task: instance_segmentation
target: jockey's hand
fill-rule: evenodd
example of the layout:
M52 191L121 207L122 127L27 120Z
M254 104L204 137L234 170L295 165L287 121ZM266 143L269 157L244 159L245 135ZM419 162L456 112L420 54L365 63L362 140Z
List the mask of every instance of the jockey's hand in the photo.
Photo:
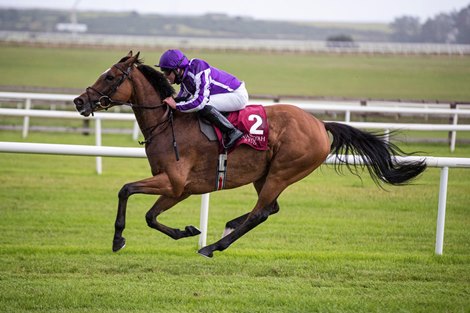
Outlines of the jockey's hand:
M163 103L168 105L169 106L173 109L176 109L176 103L173 97L169 97L165 99L164 98Z

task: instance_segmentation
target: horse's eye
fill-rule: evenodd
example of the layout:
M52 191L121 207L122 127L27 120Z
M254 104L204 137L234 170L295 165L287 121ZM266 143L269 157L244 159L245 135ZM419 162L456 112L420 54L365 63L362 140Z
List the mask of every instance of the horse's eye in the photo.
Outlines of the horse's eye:
M114 76L110 75L106 75L105 79L109 81L110 81L114 80Z

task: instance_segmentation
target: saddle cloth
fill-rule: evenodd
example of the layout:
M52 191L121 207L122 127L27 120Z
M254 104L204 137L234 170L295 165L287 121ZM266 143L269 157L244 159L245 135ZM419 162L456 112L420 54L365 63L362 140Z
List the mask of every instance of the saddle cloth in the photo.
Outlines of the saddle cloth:
M234 150L237 147L243 144L248 145L254 149L263 151L268 149L268 142L269 130L267 118L265 110L262 105L248 105L243 110L231 112L226 118L238 129L244 133L244 135L229 152ZM221 132L218 128L214 127L218 140L220 153L224 152L223 141L223 137Z

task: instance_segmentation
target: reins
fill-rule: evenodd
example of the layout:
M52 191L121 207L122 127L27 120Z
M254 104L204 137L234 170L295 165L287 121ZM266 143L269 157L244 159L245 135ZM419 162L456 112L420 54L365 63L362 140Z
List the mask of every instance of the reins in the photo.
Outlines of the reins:
M173 111L168 105L167 107L167 111L165 114L168 116L154 126L153 126L147 129L150 130L150 136L143 141L139 141L137 142L141 145L145 145L150 144L153 138L157 135L162 132L166 129L166 127L162 128L159 132L154 132L158 127L164 125L169 122L170 126L171 126L172 136L172 143L173 149L175 153L176 161L179 161L179 154L176 139L174 128L173 115Z
M153 137L162 132L167 128L165 127L154 133L154 131L160 127L161 126L163 126L169 122L170 122L170 118L172 118L172 111L168 105L167 109L162 120L155 125L147 128L143 129L142 130L143 133L147 133L150 135L143 141L138 141L139 144L142 145L150 143Z

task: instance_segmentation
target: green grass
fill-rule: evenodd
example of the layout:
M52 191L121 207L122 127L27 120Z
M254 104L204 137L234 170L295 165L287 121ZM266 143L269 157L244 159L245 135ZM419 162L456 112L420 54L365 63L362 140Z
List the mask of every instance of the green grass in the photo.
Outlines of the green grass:
M155 200L154 196L136 195L129 199L126 231L127 247L115 255L111 250L118 191L123 184L150 176L147 159L103 158L103 175L95 175L95 158L88 157L0 154L0 312L355 312L470 312L470 211L470 174L468 169L450 169L447 204L444 256L434 256L434 248L439 182L439 169L430 168L412 185L381 190L365 174L362 180L347 173L338 176L331 167L324 166L300 182L288 188L279 199L281 211L211 260L196 255L198 237L175 241L147 227L144 216ZM324 96L470 100L470 57L436 57L346 56L200 52L191 51L189 57L201 56L245 79L252 93L317 95ZM84 88L127 51L30 48L1 46L0 51L0 85L16 85ZM211 194L208 243L218 240L227 221L250 210L257 199L252 186ZM161 216L162 223L178 228L199 223L200 196L193 196ZM454 154L450 154L447 144L401 144L406 151L422 151L432 156L470 157L470 145L458 144ZM30 132L27 142L94 144L94 137L71 134ZM103 135L103 145L137 147L130 135ZM21 132L0 131L0 141L22 141ZM141 51L148 64L153 64L160 51ZM31 125L63 125L58 121L31 119ZM1 119L2 124L19 124L21 119ZM131 127L120 123L106 124L102 127ZM431 136L444 136L439 132Z
M288 188L280 198L281 211L211 260L196 255L198 237L175 241L147 227L144 216L155 200L154 196L136 195L130 198L126 231L127 247L116 255L110 251L117 204L117 193L123 184L149 176L147 161L143 159L104 158L104 175L94 175L94 157L0 154L0 230L0 312L347 312L468 312L470 308L470 236L469 232L470 174L466 169L451 169L448 192L444 256L434 256L439 169L428 169L412 186L388 187L386 192L378 189L365 174L362 180L348 174L338 176L331 167L324 166L302 181ZM218 240L225 222L250 210L256 199L252 186L211 194L208 242ZM200 196L193 196L161 216L162 223L181 228L190 224L199 225ZM92 136L32 133L27 141L60 143L93 144ZM404 145L405 150L424 150L432 155L449 156L446 145ZM107 145L136 146L129 136L105 135L103 141ZM1 131L0 141L22 141L20 132ZM470 147L461 145L453 156L469 157Z
M296 55L290 54L263 54L254 52L240 53L235 52L187 51L188 56L205 58L212 64L235 74L246 81L248 90L252 94L327 96L363 98L435 100L450 101L470 101L470 56L425 56L337 55L315 54ZM1 46L0 51L0 67L2 71L0 78L0 85L22 85L77 88L83 89L92 84L99 75L133 48L98 50L18 47ZM147 64L155 64L162 51L142 49L141 54Z

